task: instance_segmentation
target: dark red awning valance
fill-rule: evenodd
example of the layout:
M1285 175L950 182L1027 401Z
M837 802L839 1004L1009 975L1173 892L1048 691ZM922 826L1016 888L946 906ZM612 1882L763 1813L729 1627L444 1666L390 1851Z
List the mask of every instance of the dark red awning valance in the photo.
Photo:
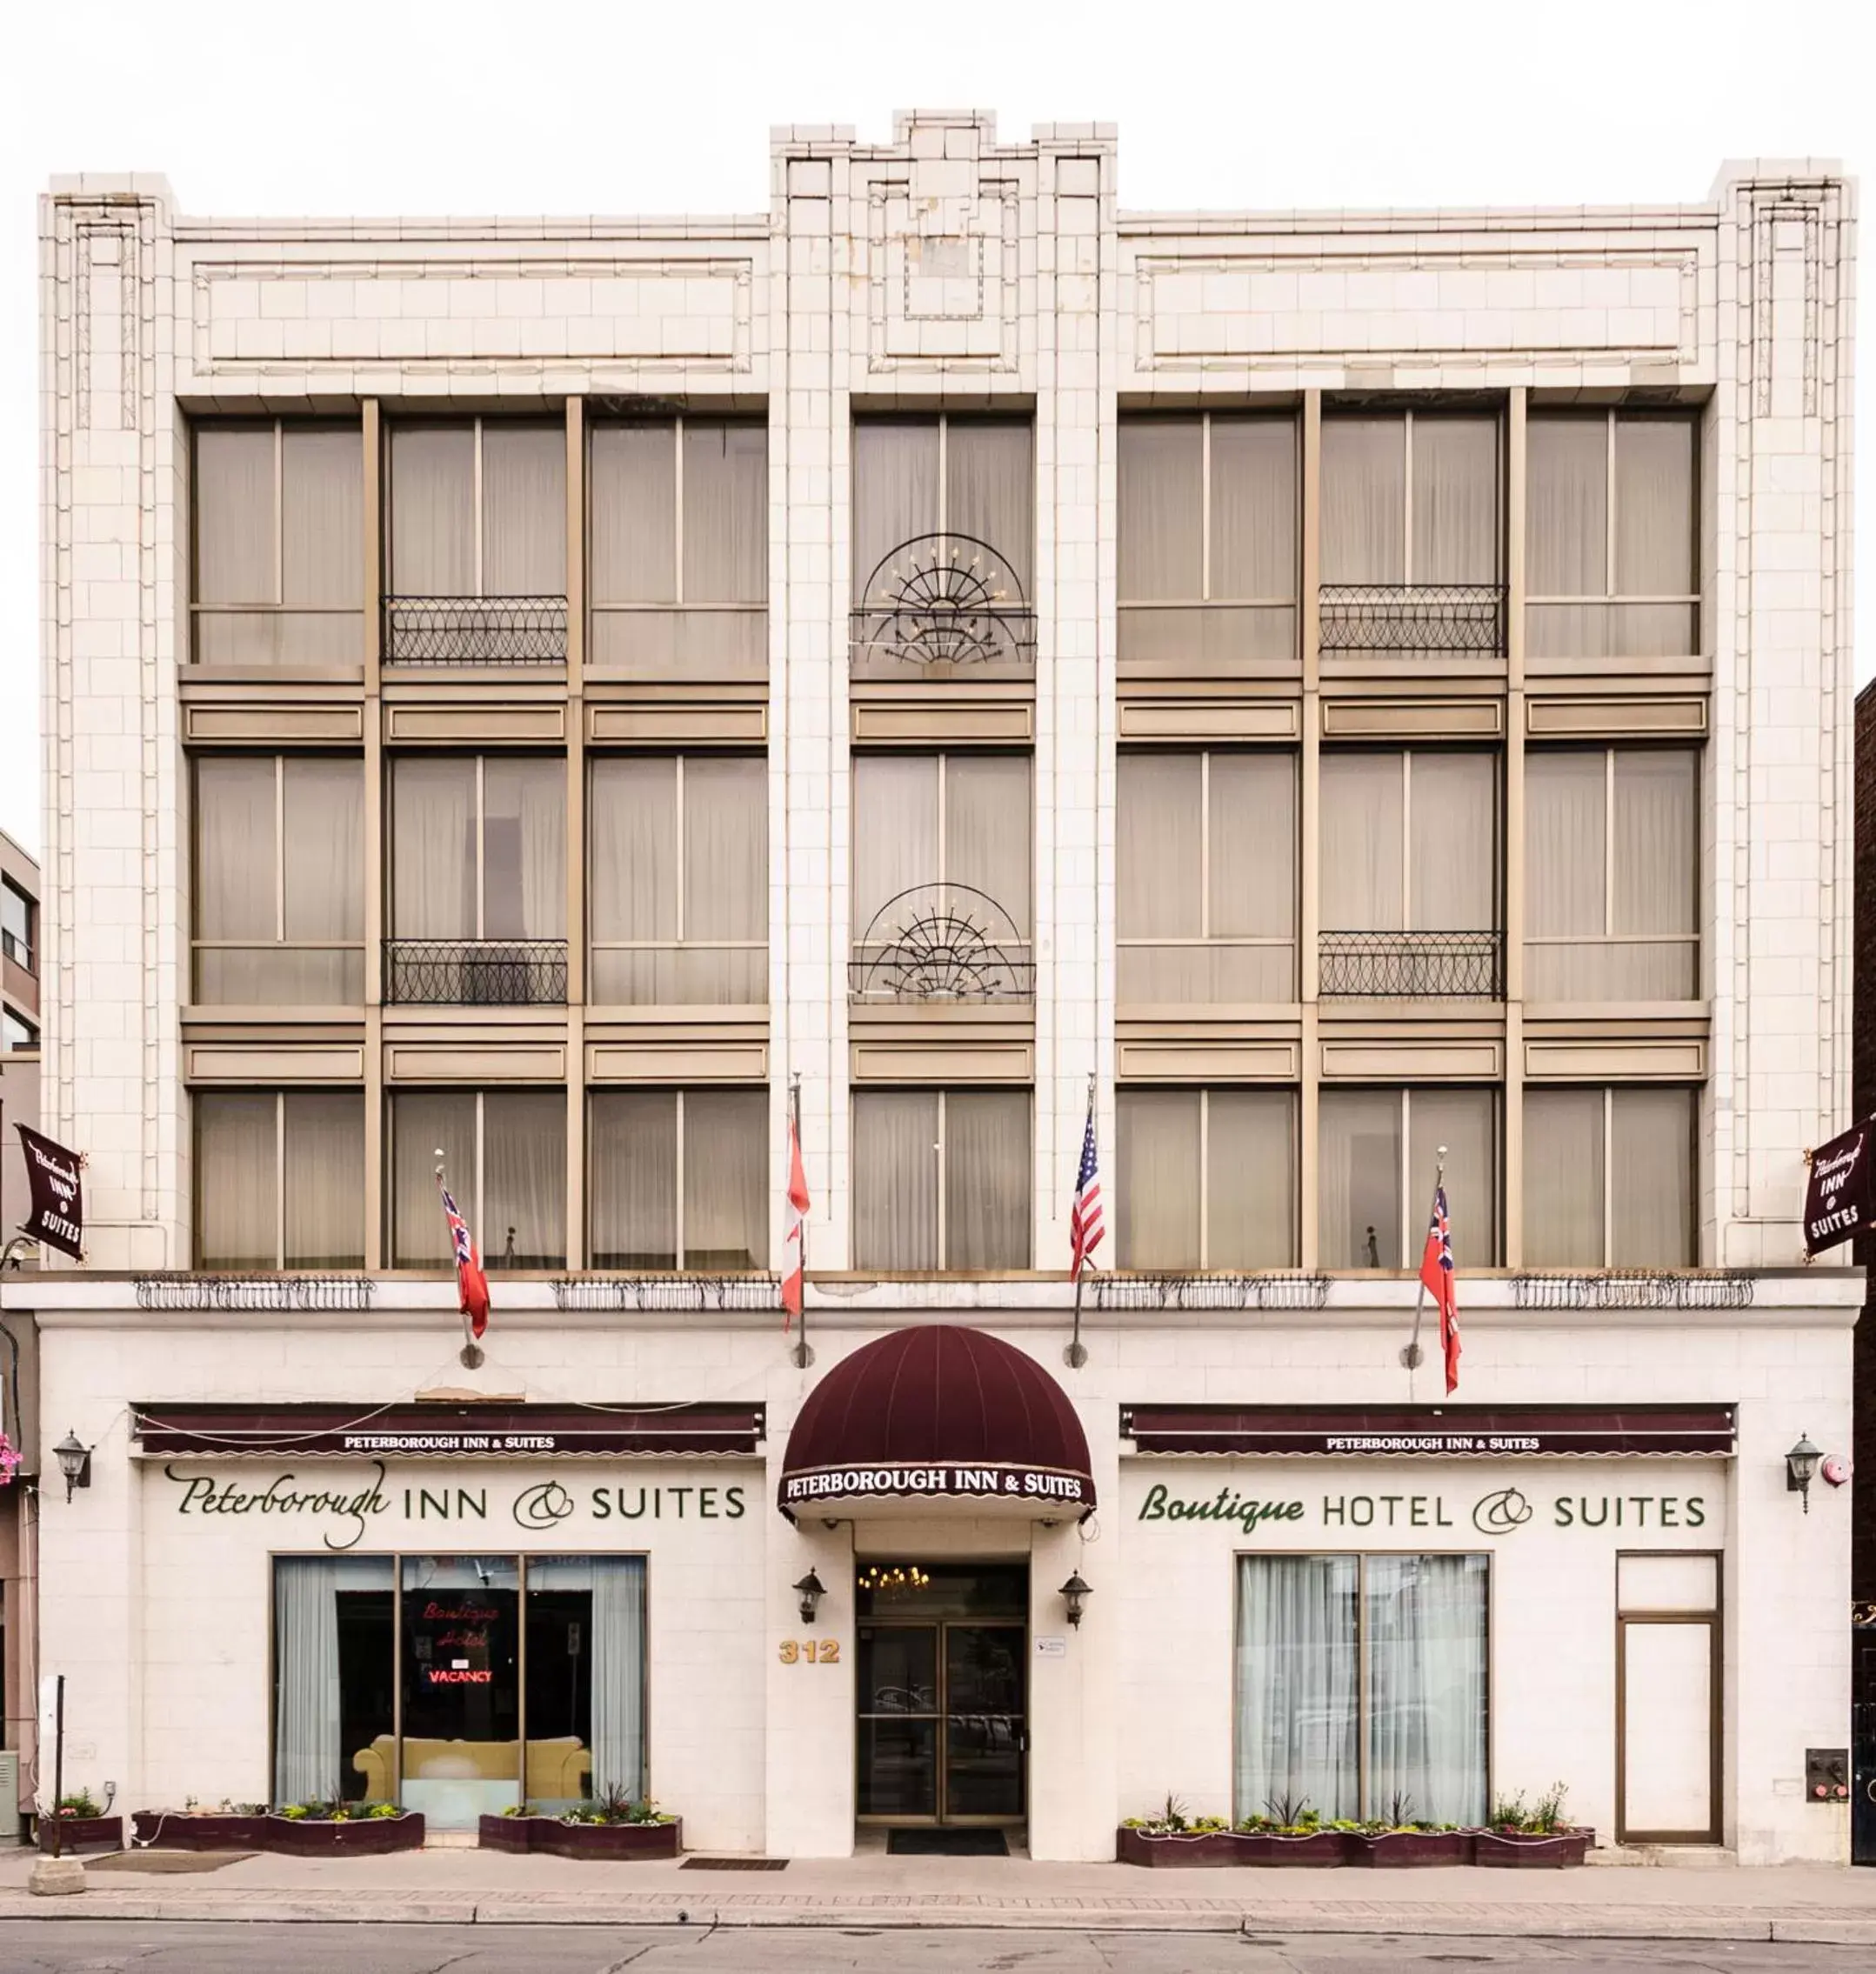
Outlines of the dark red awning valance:
M1523 1457L1644 1455L1730 1457L1735 1447L1734 1407L1729 1404L1467 1405L1133 1405L1122 1408L1122 1430L1139 1453L1342 1457Z
M755 1456L764 1434L764 1407L697 1402L669 1404L151 1404L132 1407L135 1450L146 1456L264 1456L270 1457L460 1458L675 1455Z
M1086 1437L1072 1405L1054 1379L1025 1353L984 1332L963 1327L921 1326L903 1330L861 1347L831 1368L808 1397L790 1435L777 1500L784 1516L901 1513L926 1504L954 1512L1014 1514L1031 1518L1085 1517L1096 1505Z

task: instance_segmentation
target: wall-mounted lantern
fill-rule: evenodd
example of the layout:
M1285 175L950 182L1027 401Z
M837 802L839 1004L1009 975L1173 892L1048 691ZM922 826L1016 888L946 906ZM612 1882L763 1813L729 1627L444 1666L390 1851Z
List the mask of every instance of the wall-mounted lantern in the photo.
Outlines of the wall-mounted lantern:
M1804 1511L1807 1515L1809 1488L1822 1456L1821 1450L1811 1442L1806 1435L1801 1434L1799 1441L1785 1456L1787 1472L1787 1491L1799 1491L1803 1497Z
M811 1567L807 1574L791 1586L799 1597L799 1612L801 1622L808 1625L814 1624L819 1602L828 1593Z
M1058 1594L1063 1597L1068 1622L1072 1628L1078 1629L1082 1618L1085 1599L1092 1594L1092 1586L1082 1578L1078 1571L1061 1586Z
M91 1477L91 1450L78 1441L74 1431L68 1430L67 1436L53 1448L60 1472L65 1481L68 1504L77 1488L90 1488Z

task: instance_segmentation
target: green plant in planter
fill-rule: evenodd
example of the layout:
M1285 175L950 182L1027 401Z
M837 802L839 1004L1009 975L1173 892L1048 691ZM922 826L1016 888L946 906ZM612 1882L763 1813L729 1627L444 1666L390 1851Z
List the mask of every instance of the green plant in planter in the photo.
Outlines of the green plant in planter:
M1269 1828L1272 1834L1292 1835L1309 1835L1316 1833L1322 1826L1321 1814L1311 1805L1306 1797L1295 1797L1286 1794L1266 1800L1265 1808L1269 1819Z
M1161 1809L1152 1816L1125 1819L1125 1827L1137 1830L1148 1836L1168 1836L1187 1834L1198 1828L1189 1820L1185 1804L1169 1792ZM1221 1820L1212 1819L1215 1828L1225 1828Z
M1501 1835L1553 1836L1564 1828L1564 1809L1568 1786L1558 1781L1529 1808L1524 1793L1501 1797L1492 1807L1488 1827Z
M57 1817L82 1819L97 1818L104 1813L102 1807L87 1790L81 1789L61 1797L55 1806Z
M651 1799L634 1797L629 1791L613 1786L598 1792L589 1803L564 1812L559 1820L569 1824L606 1825L638 1825L671 1824L678 1819L659 1809Z
M364 1814L368 1820L386 1820L395 1818L403 1813L400 1806L393 1802L384 1801L368 1804L364 1808Z

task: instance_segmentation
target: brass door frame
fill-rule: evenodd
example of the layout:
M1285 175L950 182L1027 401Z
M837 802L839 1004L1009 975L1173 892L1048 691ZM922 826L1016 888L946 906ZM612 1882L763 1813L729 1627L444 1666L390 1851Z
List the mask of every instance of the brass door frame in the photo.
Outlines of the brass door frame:
M863 1713L856 1707L853 1746L855 1801L858 1802L862 1777L860 1722L870 1720L933 1721L938 1724L935 1740L935 1814L857 1813L856 1823L867 1827L1022 1827L1027 1821L1029 1744L1028 1620L1026 1617L894 1617L859 1618L856 1624L898 1631L928 1631L936 1635L937 1705L932 1712L882 1714ZM1007 1816L952 1816L948 1814L947 1791L949 1697L947 1638L952 1629L1006 1629L1020 1634L1021 1712L1018 1715L1025 1744L1020 1752L1021 1809ZM862 1697L856 1681L856 1701Z

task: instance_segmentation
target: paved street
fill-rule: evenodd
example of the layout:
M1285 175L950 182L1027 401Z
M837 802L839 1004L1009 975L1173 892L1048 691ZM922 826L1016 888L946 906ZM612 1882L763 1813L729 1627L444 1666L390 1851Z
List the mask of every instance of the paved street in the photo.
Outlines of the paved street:
M152 1924L64 1920L0 1922L0 1968L7 1974L809 1974L850 1970L873 1974L1445 1974L1448 1969L1528 1969L1559 1974L1626 1974L1633 1970L1684 1970L1699 1974L1867 1974L1870 1948L1743 1943L1548 1941L1505 1938L1314 1936L1253 1939L1230 1933L1158 1934L834 1930L662 1928Z

